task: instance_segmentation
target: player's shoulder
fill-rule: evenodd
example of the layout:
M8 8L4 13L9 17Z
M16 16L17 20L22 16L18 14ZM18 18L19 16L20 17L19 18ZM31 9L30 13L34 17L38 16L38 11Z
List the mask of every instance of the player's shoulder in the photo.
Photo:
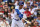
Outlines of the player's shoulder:
M14 7L16 8L14 9L19 9L19 5L18 5Z
M14 10L18 10L20 9L16 9Z
M15 9L16 12L20 11L18 10L20 9Z
M24 9L20 9L20 11L26 11Z

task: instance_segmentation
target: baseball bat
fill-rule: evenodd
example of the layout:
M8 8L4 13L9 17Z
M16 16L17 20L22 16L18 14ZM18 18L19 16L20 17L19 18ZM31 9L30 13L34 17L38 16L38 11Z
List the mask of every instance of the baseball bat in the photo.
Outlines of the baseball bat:
M24 20L29 24L31 24L31 22L27 20L26 21L24 17L23 20Z

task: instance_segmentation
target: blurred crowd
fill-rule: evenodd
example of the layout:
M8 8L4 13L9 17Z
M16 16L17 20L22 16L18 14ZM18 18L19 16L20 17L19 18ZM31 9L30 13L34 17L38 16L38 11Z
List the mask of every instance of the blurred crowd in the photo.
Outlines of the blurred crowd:
M13 9L19 9L19 5L20 3L18 2L23 1L24 3L23 7L22 6L20 8L22 7L23 8L22 11L24 11L23 13L25 13L27 18L26 20L30 21L31 22L31 24L25 24L25 27L39 27L40 26L40 11L39 11L39 14L37 10L40 10L40 0L13 0L11 1L11 0L0 0L0 27L4 27L5 26L5 27L10 27L11 26L11 23L13 18L12 18L11 14L14 10ZM19 3L19 4L18 4ZM24 10L25 10L25 11ZM25 17L25 16L24 16ZM23 23L24 23L24 22Z

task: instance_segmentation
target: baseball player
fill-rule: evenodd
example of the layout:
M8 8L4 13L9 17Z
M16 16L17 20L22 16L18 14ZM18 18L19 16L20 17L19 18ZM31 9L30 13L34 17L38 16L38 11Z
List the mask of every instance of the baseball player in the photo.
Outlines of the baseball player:
M25 2L21 1L19 3L19 12L20 10L21 14L25 14L24 13L25 10L23 9L24 3Z
M12 24L11 27L16 27L17 26L17 27L24 27L23 22L22 22L23 15L22 12L19 10L22 9L24 3L22 1L21 4L19 4L19 7L20 9L13 9L11 15L12 17L11 18L12 18ZM20 3L20 2L19 2Z

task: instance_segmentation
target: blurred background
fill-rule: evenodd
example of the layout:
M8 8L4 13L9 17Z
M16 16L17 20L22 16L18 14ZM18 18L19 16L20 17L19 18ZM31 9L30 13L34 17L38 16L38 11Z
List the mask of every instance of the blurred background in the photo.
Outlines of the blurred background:
M26 23L25 27L40 27L40 0L0 0L0 27L11 27L12 18L10 17L12 17L11 14L13 9L19 9L19 7L18 3L21 1L25 2L24 3L23 7L22 7L25 11L27 7L28 8L29 8L28 12L29 10L31 14L30 17L29 16L27 20L29 20L32 24L31 25L27 24ZM1 24L1 22L2 22L2 23Z

